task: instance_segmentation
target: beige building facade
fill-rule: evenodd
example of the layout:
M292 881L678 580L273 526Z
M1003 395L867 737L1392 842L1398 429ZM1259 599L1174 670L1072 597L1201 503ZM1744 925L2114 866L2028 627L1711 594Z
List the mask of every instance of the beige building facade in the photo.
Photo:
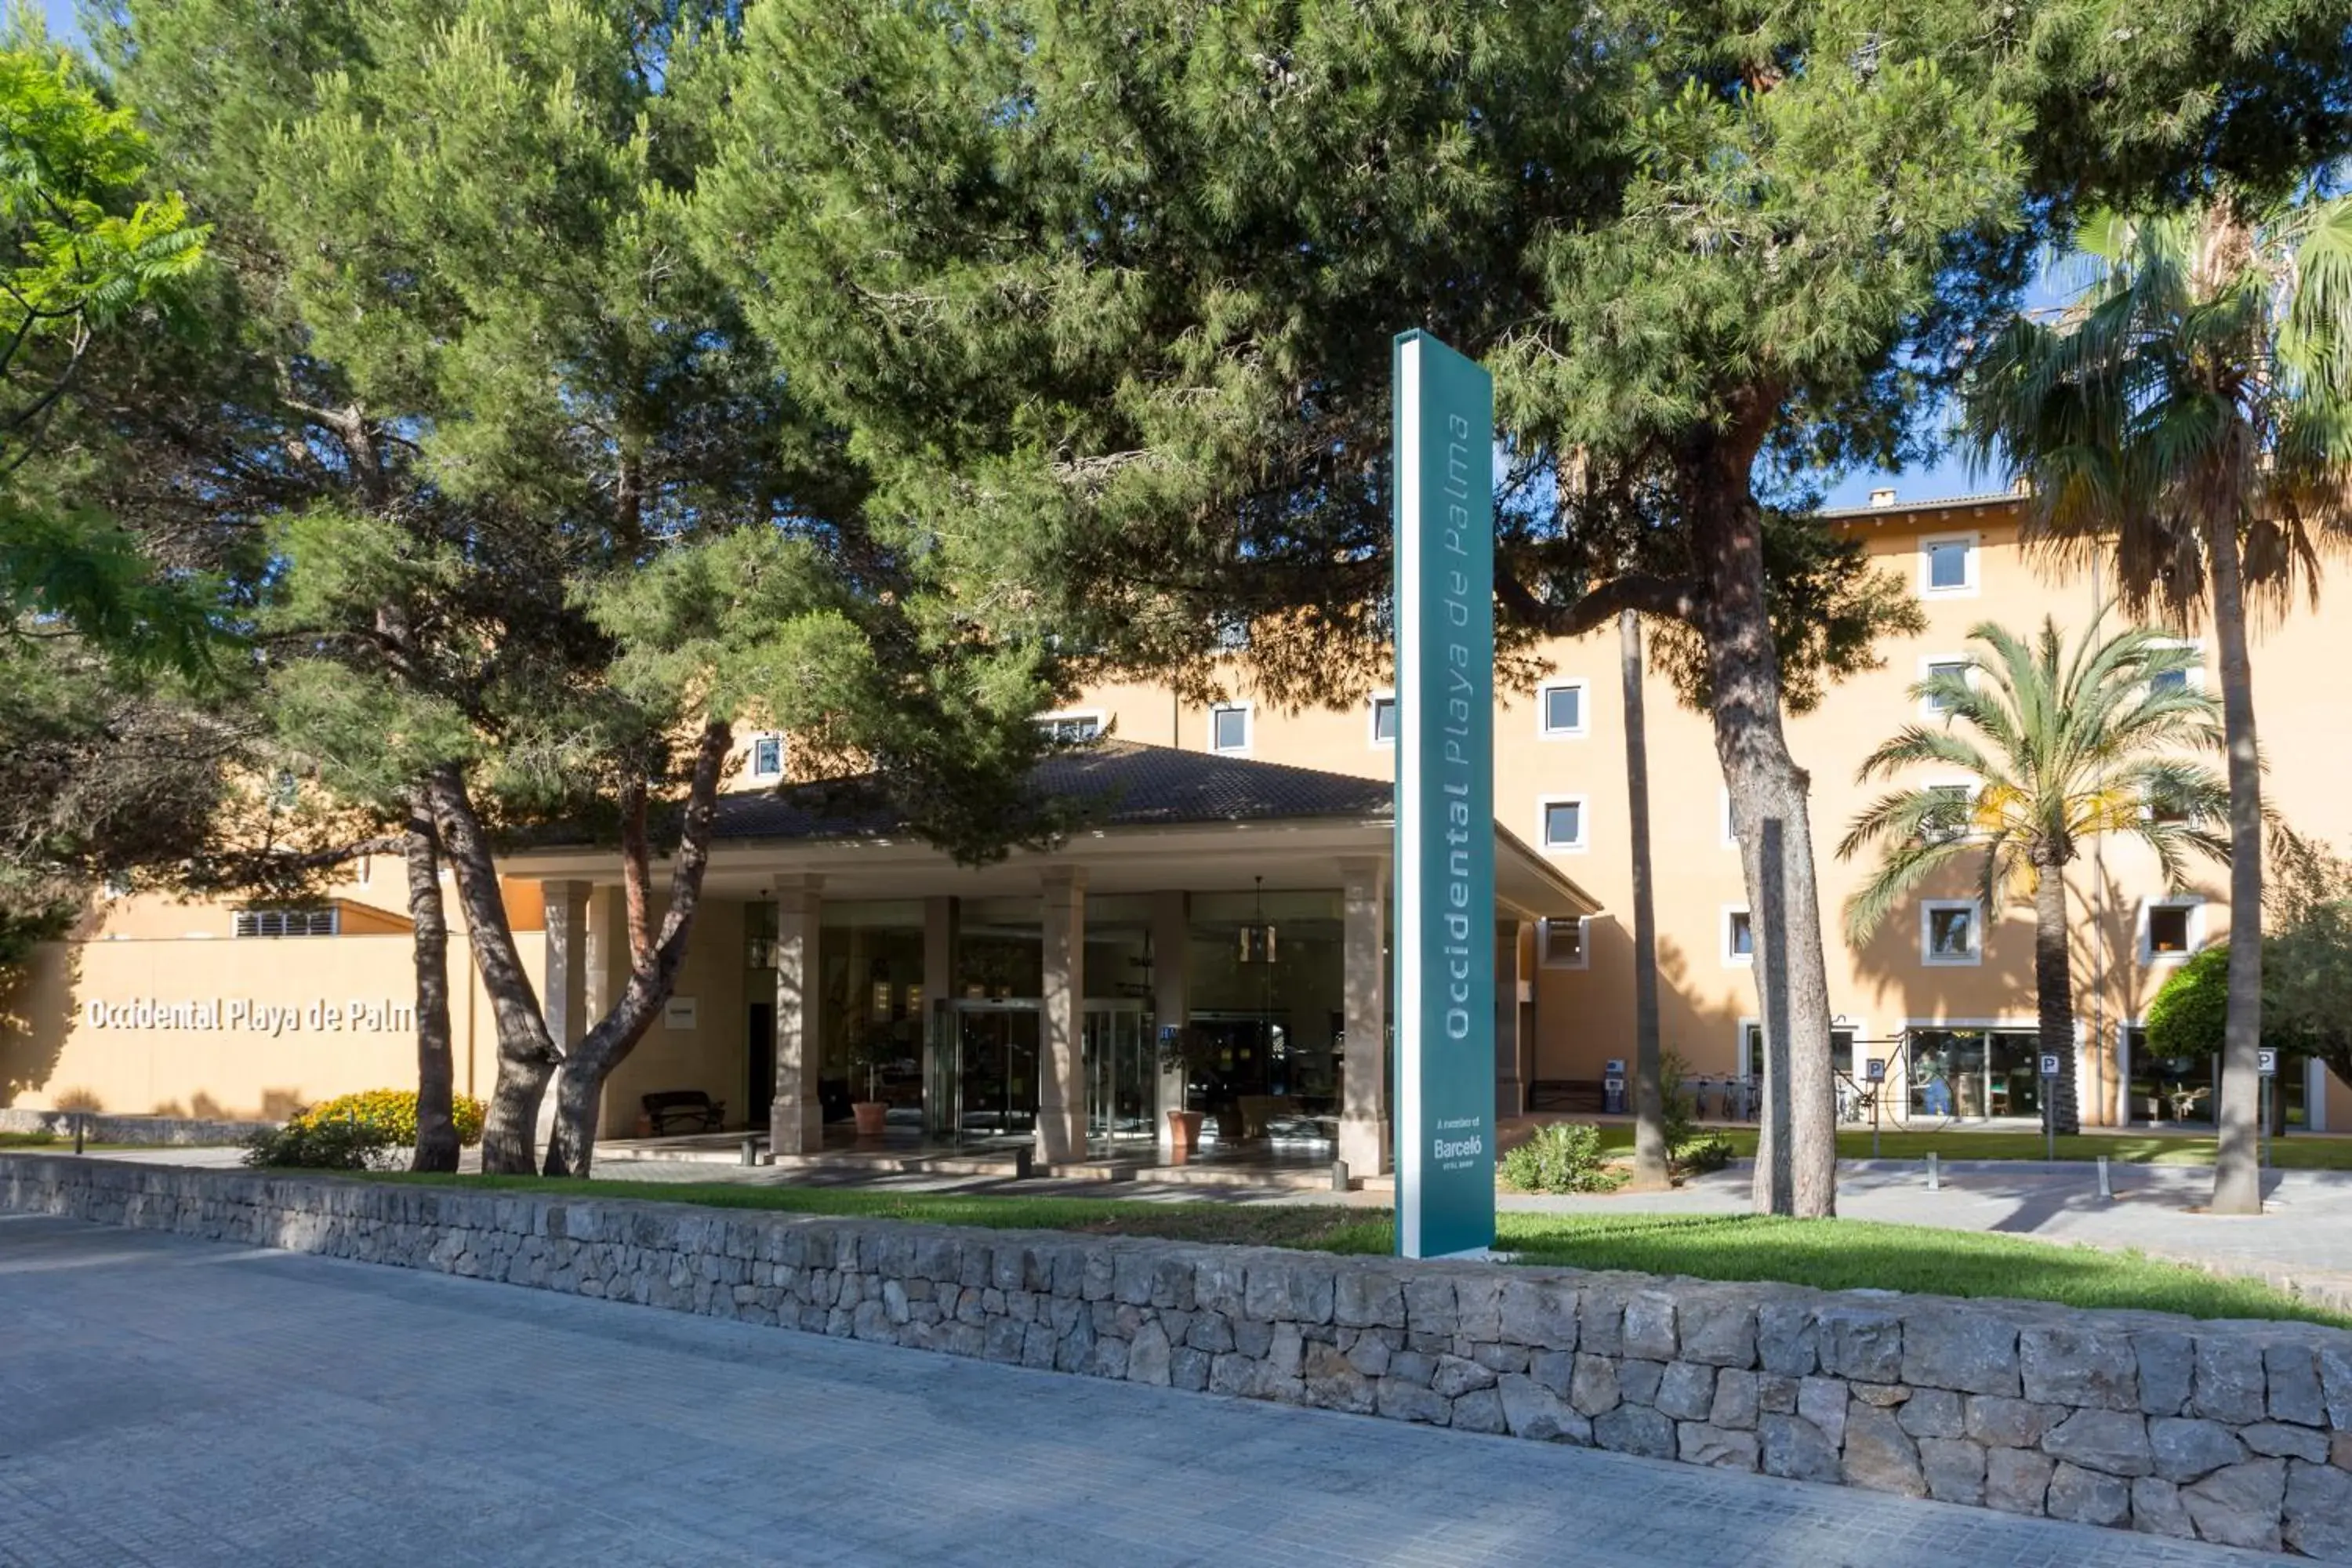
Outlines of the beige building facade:
M1279 712L1243 687L1227 704L1188 706L1160 687L1108 687L1043 720L1066 736L1108 738L1047 764L1042 785L1100 801L1095 826L1055 850L963 868L913 841L887 816L815 808L791 784L787 736L746 735L691 950L670 1005L605 1089L606 1134L638 1131L646 1094L698 1089L785 1153L816 1150L857 1099L886 1101L894 1128L937 1141L1028 1141L1058 1163L1132 1143L1165 1145L1167 1110L1201 1109L1228 1133L1323 1142L1360 1169L1385 1157L1393 698L1369 689L1338 710ZM337 1092L414 1082L413 986L401 866L381 859L303 916L136 897L104 901L75 940L47 948L10 998L0 1048L0 1106L232 1116L277 1114ZM1853 778L1862 757L1920 711L1907 689L1987 619L2028 633L2048 614L2077 637L2104 597L2092 570L2055 568L2020 549L2016 502L1998 496L1833 514L1919 597L1927 629L1883 646L1884 667L1842 684L1788 730L1811 794L1845 1100L1883 1063L1891 1117L2024 1121L2039 1115L2031 910L1978 909L1965 873L1930 889L1858 951L1838 937L1842 903L1867 873L1832 851L1867 793ZM1497 709L1497 1109L1599 1109L1633 1044L1630 874L1619 649L1614 629L1543 647L1546 675ZM1744 891L1709 723L1645 676L1664 1040L1696 1081L1704 1112L1738 1115L1760 1058ZM2154 1059L2137 1032L2149 998L2185 955L2227 935L2226 873L2210 866L2169 889L2138 846L2106 842L2071 872L2082 1113L2094 1125L2210 1121L2212 1064ZM2270 804L2292 826L2339 847L2352 844L2352 742L2339 681L2352 647L2342 616L2299 610L2260 631L2253 656ZM607 852L547 850L508 864L509 905L561 1039L576 1040L623 981L618 862ZM2280 1080L2293 1123L2352 1131L2352 1094L2323 1071L2295 1068ZM496 1059L479 983L458 987L458 1087L487 1094Z

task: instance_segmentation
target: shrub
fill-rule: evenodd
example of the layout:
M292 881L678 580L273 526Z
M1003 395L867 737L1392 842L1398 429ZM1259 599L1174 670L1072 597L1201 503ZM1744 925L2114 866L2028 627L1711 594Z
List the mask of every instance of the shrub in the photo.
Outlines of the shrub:
M1677 1168L1688 1174L1705 1173L1721 1170L1727 1166L1733 1156L1733 1150L1727 1140L1718 1134L1709 1132L1694 1137L1674 1152L1673 1160Z
M371 1122L340 1120L309 1124L298 1119L277 1130L257 1132L247 1138L244 1163L257 1167L343 1170L383 1170L396 1163L398 1142L379 1126Z
M1527 1141L1504 1154L1501 1163L1501 1173L1512 1187L1522 1192L1557 1194L1607 1192L1615 1188L1623 1178L1603 1163L1599 1127L1582 1123L1550 1123L1538 1127Z
M386 1089L346 1094L297 1112L288 1126L317 1127L330 1123L355 1122L382 1131L391 1146L414 1147L417 1135L417 1093L414 1090ZM459 1094L453 1099L453 1114L461 1145L473 1147L481 1137L485 1109L482 1101Z
M1662 1131L1670 1157L1675 1157L1699 1134L1695 1121L1696 1102L1685 1086L1689 1066L1675 1051L1664 1052L1660 1066L1661 1108Z

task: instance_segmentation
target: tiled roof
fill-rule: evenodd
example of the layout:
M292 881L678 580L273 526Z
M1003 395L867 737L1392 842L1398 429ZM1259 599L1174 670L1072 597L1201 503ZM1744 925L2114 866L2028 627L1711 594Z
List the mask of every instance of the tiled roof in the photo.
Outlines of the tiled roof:
M1033 771L1032 788L1041 796L1081 800L1092 806L1091 820L1098 826L1132 826L1323 818L1381 818L1391 815L1392 789L1388 781L1111 740L1050 755ZM889 806L869 777L725 795L718 805L717 837L722 839L759 838L818 840L878 837L904 830L906 819Z
M1822 509L1816 514L1823 519L1843 520L1896 517L1966 507L1978 507L2016 503L2025 499L2014 491L2003 490L1931 499L1904 500L1883 505L1859 505Z

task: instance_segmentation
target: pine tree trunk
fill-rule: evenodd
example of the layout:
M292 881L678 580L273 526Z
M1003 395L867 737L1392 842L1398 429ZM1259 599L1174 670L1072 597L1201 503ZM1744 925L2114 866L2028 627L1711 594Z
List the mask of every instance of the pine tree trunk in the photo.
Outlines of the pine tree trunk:
M415 1017L418 1060L417 1140L411 1169L420 1172L456 1172L459 1164L460 1142L453 1114L454 1076L446 916L440 886L437 845L429 800L421 783L411 791L405 851L416 992Z
M717 794L732 736L727 722L713 721L705 726L685 807L667 909L657 935L642 931L642 921L633 926L631 973L619 1000L571 1051L557 1086L556 1111L542 1173L547 1175L585 1177L591 1173L604 1082L642 1039L674 989L698 909L716 818ZM647 859L639 847L625 856L625 877L631 880L633 909L647 906Z
M2219 1141L2211 1208L2214 1213L2249 1215L2262 1212L2259 1152L2263 860L2260 773L2240 560L2234 516L2218 512L2209 525L2209 551L2226 740L2231 842L2228 992L2218 1124Z
M548 1031L541 1004L514 942L489 846L457 767L446 764L428 775L427 789L442 848L449 860L467 921L475 964L492 1004L499 1060L497 1080L483 1128L482 1167L486 1173L533 1173L538 1110L562 1057Z
M1755 968L1765 1039L1764 1090L1753 1206L1760 1213L1826 1218L1836 1212L1835 1088L1825 961L1804 774L1786 748L1777 653L1766 601L1761 516L1748 481L1757 444L1772 411L1760 389L1744 419L1755 440L1706 436L1707 458L1694 464L1688 503L1694 526L1694 558L1704 584L1703 634L1707 652L1713 728L1750 900Z
M1628 1191L1663 1191L1671 1185L1670 1155L1664 1136L1654 910L1648 790L1642 640L1639 614L1630 609L1620 614L1621 657L1631 851L1636 1003L1634 1161Z
M2081 1123L2070 950L2063 867L2041 866L2035 902L2036 921L2035 970L2039 1016L2040 1052L2058 1056L2060 1077L2046 1085L2045 1125L2066 1136L2080 1132Z

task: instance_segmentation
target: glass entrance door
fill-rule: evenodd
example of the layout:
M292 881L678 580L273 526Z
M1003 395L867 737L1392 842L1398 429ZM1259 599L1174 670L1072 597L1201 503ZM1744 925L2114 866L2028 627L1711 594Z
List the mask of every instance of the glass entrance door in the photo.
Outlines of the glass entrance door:
M1087 1133L1089 1142L1112 1146L1157 1142L1159 1072L1149 1021L1139 1003L1088 1002L1084 1011L1082 1044L1087 1113Z
M1034 1135L1039 1098L1040 1016L1035 1003L961 1002L954 1005L955 1074L955 1134L959 1142L1022 1137Z

